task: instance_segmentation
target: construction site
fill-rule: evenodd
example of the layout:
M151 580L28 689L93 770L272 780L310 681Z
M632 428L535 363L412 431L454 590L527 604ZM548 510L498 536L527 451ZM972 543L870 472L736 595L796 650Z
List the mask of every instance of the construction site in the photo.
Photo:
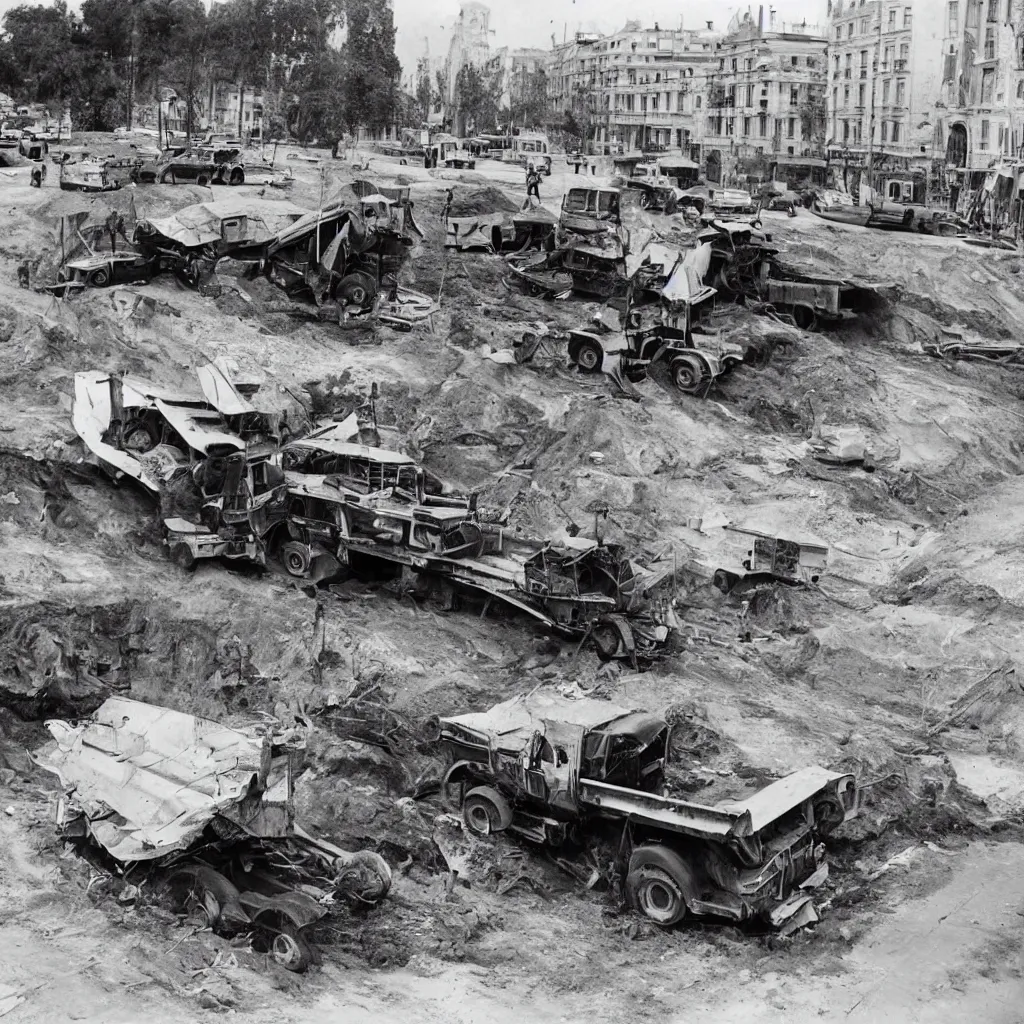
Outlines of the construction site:
M0 244L0 1008L13 1024L191 1022L219 1012L258 1022L745 1021L1018 1021L1024 962L1024 683L1020 676L1024 467L1022 254L1013 246L968 236L951 216L933 230L818 214L829 206L660 180L641 188L551 154L532 201L516 164L304 149L140 164L110 135L77 139L81 150L115 155L87 174L85 155L43 174L26 158L0 170L6 225Z

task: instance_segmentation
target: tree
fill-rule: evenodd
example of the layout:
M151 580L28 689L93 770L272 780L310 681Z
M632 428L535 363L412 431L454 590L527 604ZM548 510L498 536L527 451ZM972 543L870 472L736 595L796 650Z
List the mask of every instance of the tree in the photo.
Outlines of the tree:
M803 137L809 141L813 155L823 155L826 140L828 119L826 99L823 92L812 93L799 110L800 121Z
M513 71L508 84L509 106L502 114L502 120L507 123L529 128L540 128L546 120L548 107L547 88L547 75L541 67L530 73L524 66Z
M562 128L568 147L571 143L581 152L588 152L588 145L593 136L598 123L598 113L597 98L593 90L585 83L576 83L570 95L569 109L565 113Z
M278 11L273 0L230 0L230 2L214 5L209 16L209 41L214 65L222 73L238 84L238 137L242 137L244 130L243 112L246 88L262 88L269 82L271 61L278 35Z
M433 93L429 70L429 61L425 58L420 58L417 64L415 83L415 96L417 107L418 122L426 122L429 118L433 104Z
M493 130L497 125L501 92L500 83L497 75L482 70L470 64L461 67L456 77L454 105L457 113L459 135L467 134L471 128L474 132Z
M352 132L363 125L376 133L395 121L398 106L401 65L395 53L395 28L389 0L347 0L347 36L342 50L343 120L347 129Z

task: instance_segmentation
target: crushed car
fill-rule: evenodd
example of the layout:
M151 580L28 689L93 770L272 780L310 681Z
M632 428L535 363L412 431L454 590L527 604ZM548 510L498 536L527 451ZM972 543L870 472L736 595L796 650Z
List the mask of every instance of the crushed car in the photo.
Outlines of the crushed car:
M515 213L500 212L463 217L449 217L445 224L445 247L461 251L484 250L497 253L506 252L522 252L542 249L550 251L554 248L554 238L557 218L541 206Z
M933 339L921 342L922 351L935 357L951 360L977 360L1007 364L1024 364L1024 345L1018 342L1008 341L999 342L977 337L971 337L956 329L940 328L939 334Z
M449 764L442 782L442 796L450 810L461 814L467 831L481 837L508 831L534 842L556 847L607 827L619 834L619 868L630 903L651 921L666 928L692 915L724 917L738 922L758 918L778 928L817 919L809 889L828 874L822 839L860 812L860 792L853 775L816 766L804 768L756 791L705 805L665 795L665 771L669 761L671 727L662 716L589 698L571 699L533 691L502 702L489 710L440 718L440 739Z
M298 740L263 725L241 729L122 697L111 697L88 719L72 722L56 719L45 723L54 741L35 755L38 764L58 776L65 793L55 806L55 820L65 840L95 846L123 870L134 867L136 879L146 876L171 909L191 923L228 935L247 935L255 949L265 951L286 969L300 973L314 963L317 927L348 898L369 904L383 900L391 886L391 870L382 857L371 851L351 853L308 834L295 821L293 768Z

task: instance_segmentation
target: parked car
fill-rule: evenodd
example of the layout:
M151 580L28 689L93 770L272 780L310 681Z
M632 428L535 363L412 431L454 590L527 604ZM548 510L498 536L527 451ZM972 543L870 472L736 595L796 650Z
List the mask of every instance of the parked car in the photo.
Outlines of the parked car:
M63 284L72 283L79 283L97 287L134 282L141 280L148 281L157 270L158 258L144 256L135 252L99 254L70 261L58 271L58 282Z

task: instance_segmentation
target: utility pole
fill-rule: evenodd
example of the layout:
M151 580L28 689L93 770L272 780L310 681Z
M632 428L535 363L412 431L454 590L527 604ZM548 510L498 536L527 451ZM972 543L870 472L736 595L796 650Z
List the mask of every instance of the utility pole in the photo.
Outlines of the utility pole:
M871 196L869 203L873 197L873 159L876 105L876 86L878 74L880 70L881 47L882 37L882 9L881 0L877 0L878 18L878 31L876 43L874 65L872 69L870 118L869 123L869 144L867 162L867 170L868 186Z

